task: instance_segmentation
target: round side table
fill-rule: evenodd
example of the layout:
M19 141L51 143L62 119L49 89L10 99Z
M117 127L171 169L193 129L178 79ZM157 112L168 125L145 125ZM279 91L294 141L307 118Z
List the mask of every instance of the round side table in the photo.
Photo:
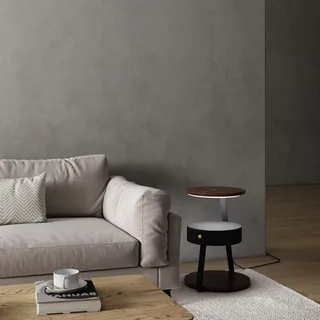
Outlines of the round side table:
M200 245L200 251L198 265L198 271L189 274L185 276L185 284L190 287L199 291L226 292L238 291L246 288L250 286L250 278L240 273L234 271L232 251L231 245L237 244L242 241L242 229L241 225L232 222L228 222L226 199L235 198L245 194L246 190L238 188L228 187L211 186L209 187L195 187L187 189L187 194L193 197L219 199L222 210L222 221L197 222L187 226L187 240L192 243ZM229 271L204 271L206 248L208 246L225 246L227 255Z

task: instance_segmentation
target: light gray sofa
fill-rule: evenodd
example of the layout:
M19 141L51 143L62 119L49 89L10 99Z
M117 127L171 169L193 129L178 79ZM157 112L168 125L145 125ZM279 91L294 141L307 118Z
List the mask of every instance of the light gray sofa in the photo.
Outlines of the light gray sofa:
M4 225L0 226L0 285L33 282L37 280L51 278L54 270L61 268L78 268L82 273L82 277L92 277L127 274L143 274L163 290L168 290L179 286L180 238L181 218L177 215L169 212L170 206L169 196L163 191L135 184L122 177L110 177L106 155L93 155L64 159L34 160L0 160L0 178L30 177L46 172L46 196L47 222L43 223Z

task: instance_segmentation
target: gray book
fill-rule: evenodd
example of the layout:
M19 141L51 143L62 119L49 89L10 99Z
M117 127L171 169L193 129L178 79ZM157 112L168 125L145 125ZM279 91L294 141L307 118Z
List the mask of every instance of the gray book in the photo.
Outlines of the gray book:
M39 281L35 283L36 289L35 295L37 308L37 315L42 315L62 313L85 312L92 312L101 310L101 302L98 295L93 283L91 280L86 280L88 286L83 290L78 291L70 293L63 293L59 294L55 293L51 293L46 290L46 287L49 281Z

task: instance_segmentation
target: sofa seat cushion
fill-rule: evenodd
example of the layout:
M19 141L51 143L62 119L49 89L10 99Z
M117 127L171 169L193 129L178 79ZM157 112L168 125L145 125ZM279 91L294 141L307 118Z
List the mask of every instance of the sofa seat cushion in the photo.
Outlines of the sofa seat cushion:
M100 270L131 267L137 267L139 263L139 242L134 238L107 221L101 218L49 218L46 223L38 224L10 225L0 226L0 278L48 274L52 273L54 270L62 268L76 268L82 271Z
M0 159L0 177L5 179L16 178L32 177L46 172L46 203L47 217L55 218L76 216L81 217L85 216L88 217L92 216L101 217L102 202L109 177L109 173L107 159L105 155L91 155L62 159L34 160L20 160Z

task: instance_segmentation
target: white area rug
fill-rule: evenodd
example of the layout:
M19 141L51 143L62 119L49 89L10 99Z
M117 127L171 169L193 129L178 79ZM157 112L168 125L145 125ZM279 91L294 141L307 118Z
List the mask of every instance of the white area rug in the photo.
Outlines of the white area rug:
M251 287L242 291L231 293L207 293L209 292L200 293L184 286L176 290L172 290L172 298L193 314L196 320L206 320L210 319L215 320L308 320L320 320L320 305L313 301L282 285L250 269L239 271L249 276L251 280Z

